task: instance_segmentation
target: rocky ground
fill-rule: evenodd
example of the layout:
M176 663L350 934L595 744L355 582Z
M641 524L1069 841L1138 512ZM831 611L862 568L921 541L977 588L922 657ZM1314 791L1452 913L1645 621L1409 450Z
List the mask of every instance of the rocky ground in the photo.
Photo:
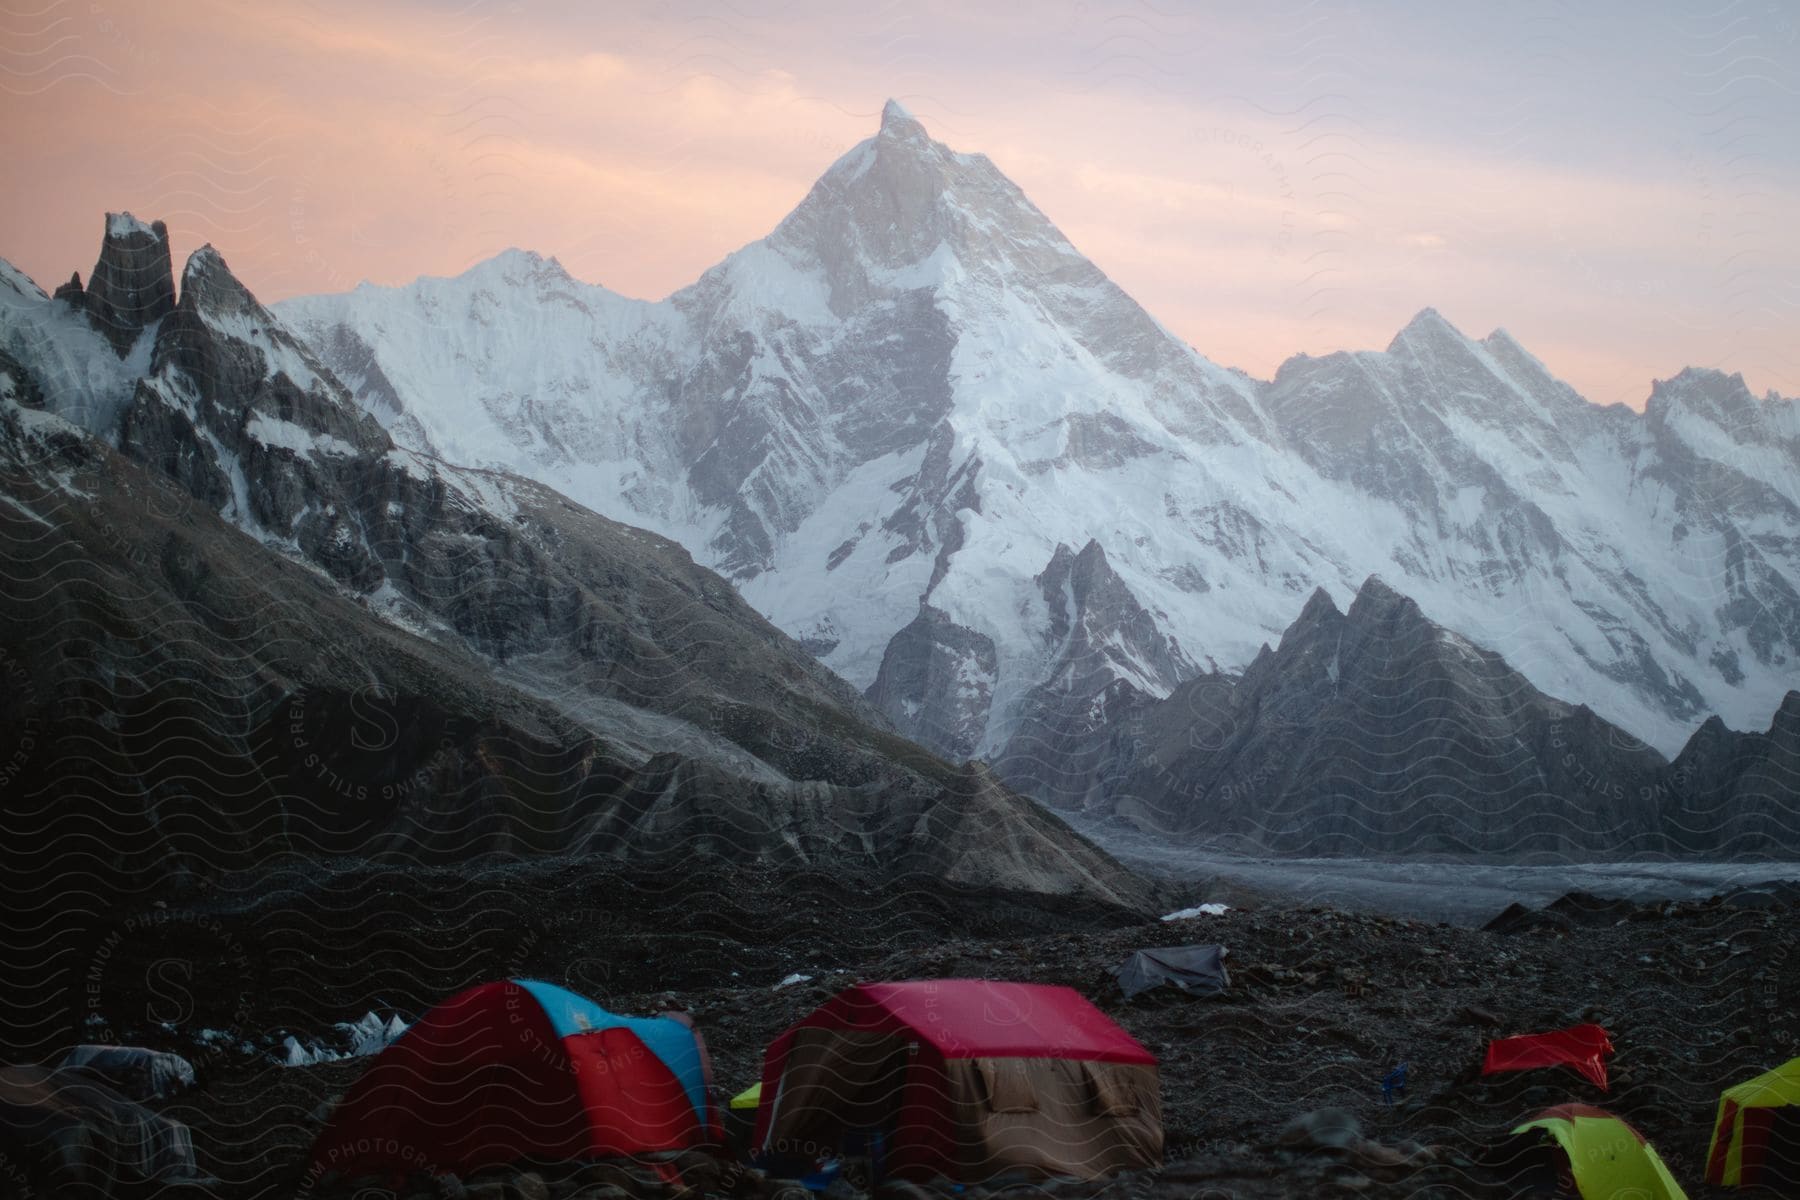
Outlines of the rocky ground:
M90 1035L179 1049L197 1062L198 1086L158 1107L191 1126L199 1159L226 1198L294 1194L305 1149L331 1105L364 1067L354 1060L296 1068L274 1065L267 1040L283 1031L316 1036L371 1009L410 1015L469 982L511 974L542 977L580 989L620 1012L651 1011L673 1001L692 1011L708 1040L722 1094L735 1092L758 1077L762 1047L780 1030L852 980L971 976L1068 984L1087 994L1160 1057L1168 1151L1164 1168L1059 1192L1113 1196L1502 1195L1479 1163L1482 1149L1537 1108L1574 1099L1602 1103L1638 1126L1695 1196L1718 1089L1800 1052L1797 896L1781 888L1706 901L1637 905L1568 899L1549 910L1511 912L1488 931L1259 901L1240 893L1169 897L1225 899L1226 914L1167 923L1099 905L1061 911L1047 901L837 877L749 871L662 884L566 863L496 867L484 872L298 872L247 902L223 887L191 908L151 907L119 918L120 936L83 949L104 968L83 1003ZM1541 1072L1495 1084L1474 1073L1486 1038L1583 1022L1601 1022L1616 1042L1612 1093L1603 1096L1571 1073ZM1233 987L1220 999L1156 992L1123 1003L1105 970L1136 947L1215 941L1228 946ZM487 1179L469 1195L564 1195L629 1179L591 1170L579 1179ZM1321 1109L1345 1109L1368 1140L1343 1148L1318 1124L1289 1124ZM1380 1078L1398 1061L1410 1063L1408 1094L1384 1106ZM774 1186L729 1176L710 1181L714 1189ZM199 1046L200 1029L231 1033ZM812 978L777 988L792 973Z

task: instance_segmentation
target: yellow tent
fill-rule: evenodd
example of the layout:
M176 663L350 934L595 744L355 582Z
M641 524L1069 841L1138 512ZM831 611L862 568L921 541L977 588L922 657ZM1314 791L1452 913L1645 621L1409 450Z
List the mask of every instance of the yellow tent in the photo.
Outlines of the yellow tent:
M734 1110L755 1109L760 1106L761 1090L761 1080L733 1097L729 1103L729 1107Z
M1800 1057L1726 1090L1721 1095L1715 1129L1707 1161L1707 1181L1728 1186L1790 1187L1800 1194Z
M1583 1200L1686 1200L1685 1194L1651 1146L1628 1124L1599 1108L1571 1103L1545 1110L1536 1118L1514 1128L1513 1135L1527 1135L1536 1130L1549 1137L1566 1156L1573 1179Z

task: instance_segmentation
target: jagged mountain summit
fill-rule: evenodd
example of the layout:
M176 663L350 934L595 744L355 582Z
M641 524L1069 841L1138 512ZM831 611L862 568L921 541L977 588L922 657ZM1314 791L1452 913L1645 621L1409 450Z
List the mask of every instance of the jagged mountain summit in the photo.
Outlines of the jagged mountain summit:
M1075 248L985 156L952 152L891 104L877 132L834 163L781 225L660 303L636 302L570 278L555 261L512 250L455 278L288 301L278 306L400 444L453 461L516 471L676 540L733 580L750 603L872 697L898 726L943 754L984 756L1043 796L1061 767L1031 768L1045 731L1090 729L1205 672L1242 672L1316 586L1344 601L1373 573L1416 600L1428 617L1497 651L1546 693L1572 698L1670 754L1709 712L1739 727L1764 723L1800 668L1800 414L1788 400L1752 398L1739 377L1695 369L1656 385L1645 414L1588 404L1501 330L1478 342L1426 309L1383 351L1294 358L1266 383L1216 365L1170 334ZM1066 577L1058 558L1079 553L1090 566Z
M74 291L53 298L0 262L0 556L7 564L0 660L12 683L0 700L4 729L39 731L8 767L7 845L47 878L44 904L84 878L96 890L197 881L293 855L381 856L396 863L459 861L478 854L576 853L651 862L717 859L921 874L934 880L1141 903L1147 892L1126 870L975 764L949 765L895 734L875 709L668 539L607 520L528 478L456 467L400 446L207 246L188 258L180 279L147 277L138 291L169 298L132 338ZM111 216L96 279L146 258L145 229L168 255L165 229Z
M1711 718L1674 764L1583 706L1546 696L1497 655L1428 620L1415 603L1372 576L1343 613L1323 590L1315 592L1274 648L1265 647L1241 677L1198 677L1142 709L1087 752L1089 804L1163 837L1206 841L1258 852L1361 855L1427 851L1508 855L1783 855L1800 845L1800 691L1789 692L1768 734L1736 734Z

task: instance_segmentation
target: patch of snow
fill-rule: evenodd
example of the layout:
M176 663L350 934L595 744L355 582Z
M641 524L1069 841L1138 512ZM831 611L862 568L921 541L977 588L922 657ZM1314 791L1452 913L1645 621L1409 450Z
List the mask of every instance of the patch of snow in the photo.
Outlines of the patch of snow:
M1163 915L1160 919L1165 922L1169 922L1192 919L1204 916L1222 916L1229 910L1229 906L1221 903L1206 903L1196 906L1182 909Z
M253 347L263 357L264 373L269 376L284 375L301 391L310 392L321 385L315 362L291 337L279 321L272 321L255 311L255 305L249 310L227 309L203 305L200 309L202 320L219 334ZM193 255L196 259L209 247Z
M155 325L141 335L126 359L122 361L82 312L45 294L8 263L3 275L13 286L0 288L0 347L26 368L43 393L45 409L116 446L120 417L131 399L138 378L147 372Z
M48 300L50 297L26 274L4 258L0 258L0 284L4 284L11 290L17 293L21 299L36 301Z
M292 1067L313 1065L376 1054L404 1034L408 1026L396 1013L385 1021L372 1011L355 1022L340 1022L334 1027L337 1035L336 1045L328 1045L317 1039L304 1042L292 1034L283 1037L275 1059L283 1065Z
M332 435L312 432L290 422L257 414L251 417L245 428L250 436L265 446L286 449L305 457L314 457L320 454L352 456L357 453L355 447Z
M813 976L801 973L794 973L787 976L774 986L774 990L779 990L794 985L811 981Z
M139 234L153 235L154 231L151 225L140 220L127 211L107 214L107 237L117 239Z

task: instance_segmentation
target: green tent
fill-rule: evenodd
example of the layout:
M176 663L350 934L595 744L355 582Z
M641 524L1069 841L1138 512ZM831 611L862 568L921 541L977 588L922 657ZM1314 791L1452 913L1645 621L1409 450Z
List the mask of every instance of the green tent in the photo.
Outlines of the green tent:
M1708 1155L1707 1182L1729 1186L1763 1186L1785 1194L1800 1194L1800 1057L1724 1091L1720 1101L1713 1140Z
M1559 1170L1572 1178L1582 1200L1687 1200L1685 1195L1653 1148L1630 1125L1601 1109L1587 1105L1567 1104L1544 1110L1537 1117L1512 1129L1515 1139L1527 1146L1535 1143L1556 1150Z

